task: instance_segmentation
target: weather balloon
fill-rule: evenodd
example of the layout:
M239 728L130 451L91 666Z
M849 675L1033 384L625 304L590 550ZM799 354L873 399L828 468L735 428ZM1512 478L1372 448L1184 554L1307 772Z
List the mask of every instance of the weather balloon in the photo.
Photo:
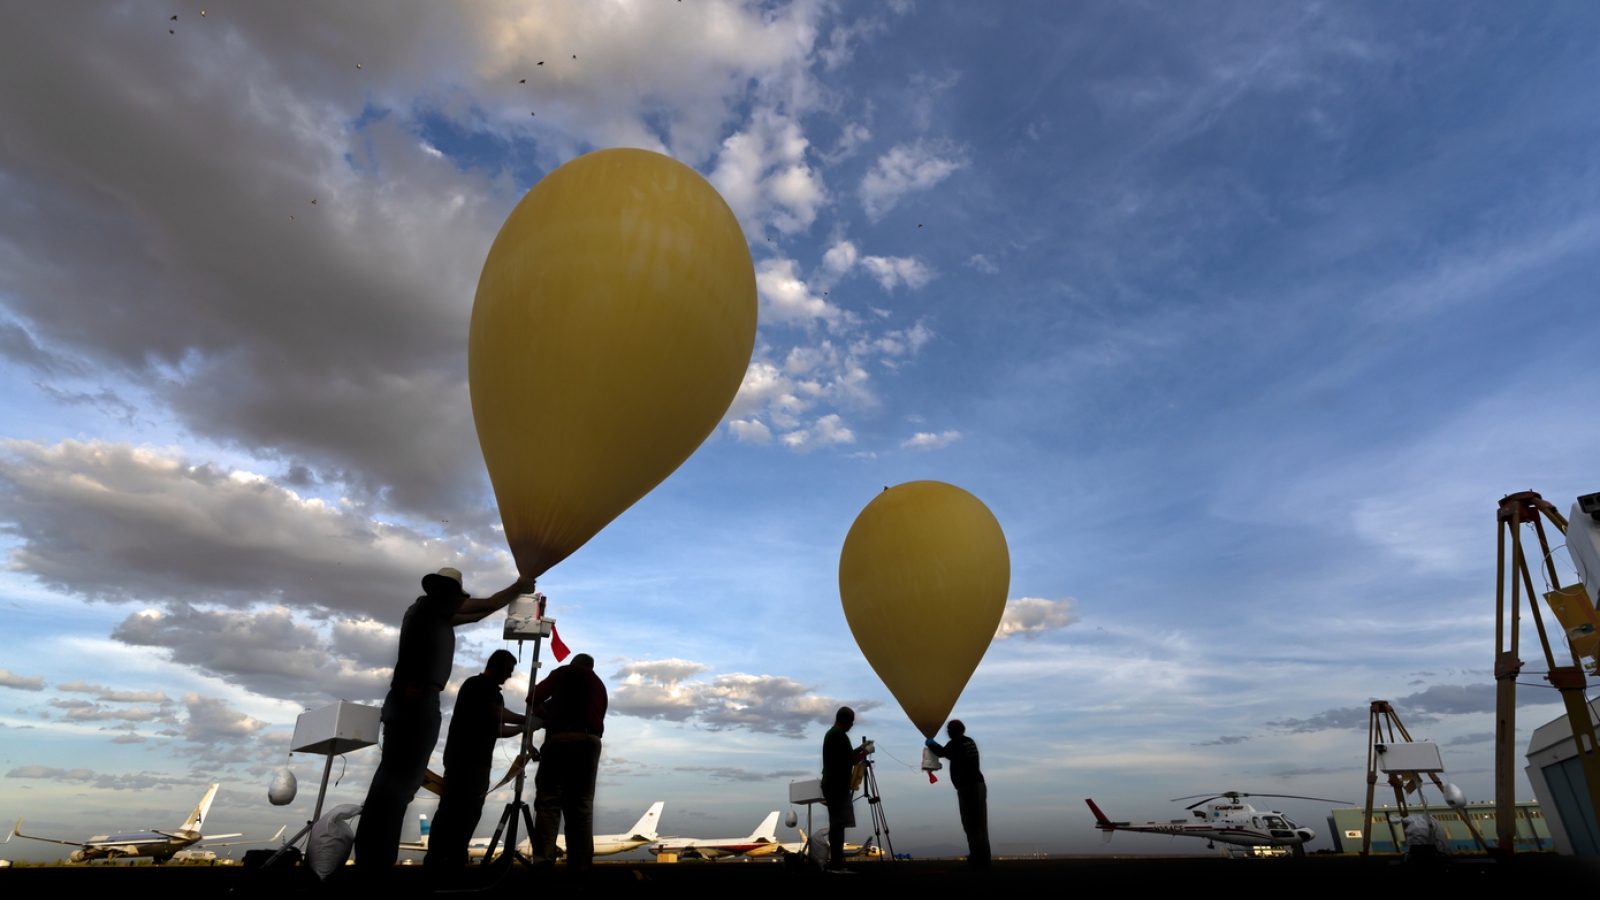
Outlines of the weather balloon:
M692 169L664 155L633 148L593 152L556 168L532 188L511 213L489 251L476 293L469 336L469 382L474 419L509 545L522 575L536 577L564 559L673 472L716 428L740 386L753 350L758 315L754 271L746 239L734 215L715 189Z
M992 640L1005 609L1010 574L1009 555L1002 528L984 503L963 489L936 481L915 481L884 490L857 516L844 542L839 565L840 594L847 620L861 651L915 725L926 737L933 737L947 717Z

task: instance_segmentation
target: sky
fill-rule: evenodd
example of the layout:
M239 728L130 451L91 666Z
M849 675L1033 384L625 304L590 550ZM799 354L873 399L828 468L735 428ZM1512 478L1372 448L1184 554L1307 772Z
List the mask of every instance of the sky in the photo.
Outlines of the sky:
M498 227L528 188L561 163L598 148L637 147L669 154L706 176L740 219L756 269L761 323L746 379L719 427L673 475L540 580L566 643L595 657L611 696L595 828L620 831L662 799L664 834L742 836L820 766L821 735L840 702L860 710L898 850L960 849L954 794L916 769L921 739L857 649L839 605L837 555L853 518L884 486L931 478L971 490L1005 529L1013 571L1005 620L955 708L981 749L993 844L1099 853L1086 796L1120 819L1173 818L1173 797L1226 789L1361 801L1369 700L1394 700L1414 736L1443 743L1451 778L1475 800L1492 796L1495 502L1533 488L1563 509L1600 486L1594 463L1593 285L1600 282L1599 90L1592 76L1600 13L1585 4L744 2L714 0L271 6L207 0L205 7L138 4L10 5L0 12L0 575L0 813L52 838L179 824L209 783L222 783L211 827L263 836L307 817L322 759L287 752L296 715L337 699L378 703L393 667L397 626L424 573L452 564L480 596L514 581L466 395L466 332L478 274ZM496 616L461 633L451 690L501 644ZM380 753L373 747L340 760L329 802L359 802ZM1550 689L1520 691L1519 738L1560 713ZM299 775L300 801L274 809L265 788L282 765ZM1112 851L1201 851L1199 843L1126 835ZM1282 800L1281 808L1326 836L1327 802ZM54 848L11 843L8 856L54 859Z

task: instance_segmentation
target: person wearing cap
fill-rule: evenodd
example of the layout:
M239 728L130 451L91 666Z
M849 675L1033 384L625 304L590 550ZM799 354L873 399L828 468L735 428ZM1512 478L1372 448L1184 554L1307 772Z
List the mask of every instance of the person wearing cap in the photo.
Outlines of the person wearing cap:
M924 743L936 755L950 760L950 781L957 794L960 820L969 844L968 866L975 870L988 870L990 863L990 847L987 825L986 784L979 766L979 751L975 742L966 736L964 723L954 718L947 725L948 743L942 746L931 737Z
M605 685L593 671L594 661L589 654L579 653L537 685L532 694L535 714L543 718L546 735L535 780L535 819L532 847L534 854L546 861L555 860L557 831L565 817L566 848L569 872L586 872L593 863L593 799L608 701Z
M468 845L480 818L489 787L494 748L499 739L520 734L526 718L505 708L501 687L515 671L516 656L501 648L490 656L482 673L467 678L458 689L444 752L444 787L430 834L424 865L436 876L446 880L460 875L468 860Z
M354 846L357 865L367 872L390 869L395 863L407 807L422 784L429 759L436 744L441 723L439 699L452 671L455 646L454 627L477 622L533 589L534 579L524 578L488 598L473 598L465 592L460 571L447 567L422 578L423 594L405 612L400 630L399 648L390 688L382 708L382 756L363 804Z

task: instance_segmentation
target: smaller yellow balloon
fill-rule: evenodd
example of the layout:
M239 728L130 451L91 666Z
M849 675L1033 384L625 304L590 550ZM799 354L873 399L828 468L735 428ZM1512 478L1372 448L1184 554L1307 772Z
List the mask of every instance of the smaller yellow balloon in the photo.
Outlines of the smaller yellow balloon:
M943 482L917 481L893 487L877 495L856 518L844 542L839 565L840 596L847 620L860 649L911 720L926 737L933 737L949 714L993 638L1005 608L1009 585L1009 554L1002 529L989 509L971 493Z

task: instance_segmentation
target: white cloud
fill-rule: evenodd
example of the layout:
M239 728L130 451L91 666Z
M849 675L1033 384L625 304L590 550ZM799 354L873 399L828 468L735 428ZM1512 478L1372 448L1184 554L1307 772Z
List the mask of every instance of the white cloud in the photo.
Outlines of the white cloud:
M629 662L614 675L622 681L612 689L609 709L625 715L682 722L692 721L714 731L740 728L800 739L808 725L830 723L840 705L851 705L859 713L883 706L881 702L863 699L846 703L813 693L816 689L783 676L734 674L716 676L709 681L689 679L711 670L706 664L679 659Z
M99 441L50 445L13 441L0 445L0 516L17 542L10 556L11 569L32 575L49 587L86 597L111 600L178 601L243 604L270 601L392 618L419 589L420 574L448 564L468 572L468 589L482 593L514 580L505 553L458 538L454 545L403 526L373 521L360 506L307 499L258 475L194 463L174 452Z
M1005 640L1017 633L1031 640L1046 632L1064 628L1081 620L1075 611L1077 602L1072 598L1053 600L1037 598L1016 598L1008 601L994 640Z
M824 254L822 261L824 269L835 275L841 275L852 269L858 260L858 249L852 242L845 240L838 240Z
M881 156L860 182L859 193L863 208L870 219L876 221L894 207L906 194L931 188L968 164L965 157L948 144L919 141L912 144L897 145Z
M958 430L947 430L941 433L919 432L901 443L901 448L928 451L941 449L960 439L964 435Z
M19 676L6 669L0 668L0 687L5 687L29 691L39 691L44 688L43 676Z
M772 435L770 428L765 424L757 420L736 420L729 422L729 428L739 442L759 444L771 443Z
M724 141L709 179L750 232L760 234L768 223L782 234L793 234L804 230L811 225L829 195L819 175L804 161L808 144L795 120L762 109L756 113L747 128L730 136Z
M79 680L73 682L58 684L55 689L62 692L75 693L89 693L97 695L96 699L103 702L135 702L170 703L171 699L163 692L155 691L120 691L97 685L92 685Z
M367 700L381 698L387 690L398 645L398 629L369 620L342 621L330 626L331 636L295 619L290 610L281 607L258 612L198 609L176 604L167 611L151 609L131 614L113 629L111 638L124 644L160 649L173 661L266 696L297 700L332 699Z
M866 256L860 261L878 281L881 287L886 291L891 291L900 284L904 284L912 290L919 289L931 281L933 274L919 259L908 257L894 257Z
M781 438L784 445L799 452L808 452L814 449L835 445L850 444L855 443L855 435L850 429L844 426L839 415L830 414L818 418L811 426L786 433Z
M966 265L984 274L996 274L999 270L998 266L990 260L983 254L974 254L968 260Z
M781 258L764 259L757 267L756 280L763 321L780 323L805 325L819 320L830 324L840 322L842 315L840 310L817 295L797 273L795 261Z

